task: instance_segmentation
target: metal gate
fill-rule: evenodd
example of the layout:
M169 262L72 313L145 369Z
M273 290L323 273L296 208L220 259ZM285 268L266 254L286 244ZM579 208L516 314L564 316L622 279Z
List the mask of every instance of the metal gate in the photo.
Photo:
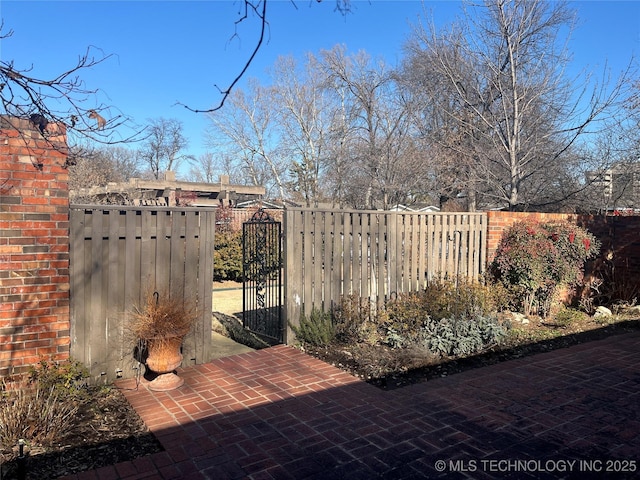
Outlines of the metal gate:
M276 221L264 210L260 209L253 215L251 219L243 224L243 326L271 343L284 343L285 327L283 323L282 300L282 269L281 222Z

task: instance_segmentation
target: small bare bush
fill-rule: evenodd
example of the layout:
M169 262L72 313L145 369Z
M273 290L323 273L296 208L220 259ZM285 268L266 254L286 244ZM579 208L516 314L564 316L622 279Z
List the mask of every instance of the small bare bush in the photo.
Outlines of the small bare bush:
M333 320L335 327L335 331L336 339L343 343L363 343L371 345L376 344L378 340L377 321L375 311L372 311L371 303L370 299L352 295L342 296L339 304L333 311Z
M439 279L431 280L425 289L420 293L421 301L430 316L436 319L455 317L456 318L473 318L479 316L484 316L503 308L501 300L504 289L499 285L491 285L476 281L460 278L456 282Z

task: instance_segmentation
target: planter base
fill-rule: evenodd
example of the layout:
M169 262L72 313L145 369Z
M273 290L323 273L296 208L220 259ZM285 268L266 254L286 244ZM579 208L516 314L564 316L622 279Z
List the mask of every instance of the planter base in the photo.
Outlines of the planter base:
M148 383L149 390L156 391L170 391L178 388L184 384L184 380L175 373L173 372L166 373L160 374L154 379Z

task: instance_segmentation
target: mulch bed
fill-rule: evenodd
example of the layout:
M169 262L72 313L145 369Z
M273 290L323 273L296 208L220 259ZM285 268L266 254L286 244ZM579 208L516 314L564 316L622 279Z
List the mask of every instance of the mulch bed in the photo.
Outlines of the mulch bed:
M52 479L133 459L149 454L162 451L162 446L148 430L136 412L129 404L123 394L115 388L92 387L91 401L82 403L78 411L73 431L66 437L61 439L58 445L47 447L26 446L23 467L27 479L41 480ZM0 480L20 479L20 469L17 446L3 453Z
M414 384L505 361L511 360L591 341L603 339L613 335L626 333L640 330L640 319L632 319L605 326L592 322L566 329L563 335L550 339L521 344L500 346L470 357L442 359L433 357L416 350L394 350L387 347L361 345L343 345L337 348L304 346L302 350L311 355L348 372L384 390L391 390Z

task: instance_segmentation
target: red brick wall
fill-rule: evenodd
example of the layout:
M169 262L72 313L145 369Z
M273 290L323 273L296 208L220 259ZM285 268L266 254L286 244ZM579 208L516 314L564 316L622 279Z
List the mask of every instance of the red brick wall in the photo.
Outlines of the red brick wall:
M487 211L487 258L488 262L492 261L504 231L516 222L528 220L545 223L566 221L576 222L578 216L573 214L543 213L514 212L502 211Z
M578 216L578 224L593 233L602 243L600 256L594 263L594 268L600 268L603 263L608 263L610 273L615 277L615 281L622 284L626 283L627 288L636 285L636 289L640 290L640 216L585 216Z
M29 366L43 360L61 360L69 357L70 343L69 302L69 225L68 172L64 166L66 159L66 136L64 130L53 124L50 129L49 142L26 120L2 117L0 121L0 377L24 373Z
M231 231L242 231L243 223L249 221L259 208L233 208L231 211ZM273 209L264 209L274 220L279 221L283 221L283 210Z

